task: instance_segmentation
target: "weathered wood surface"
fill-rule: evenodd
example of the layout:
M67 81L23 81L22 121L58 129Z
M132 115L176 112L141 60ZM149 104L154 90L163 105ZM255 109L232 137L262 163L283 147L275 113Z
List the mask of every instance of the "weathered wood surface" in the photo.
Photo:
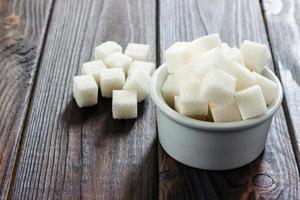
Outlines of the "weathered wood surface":
M299 173L293 152L285 118L282 108L280 108L274 119L270 130L266 148L263 154L254 162L247 166L235 170L220 172L213 172L194 169L183 165L170 158L160 147L159 152L159 199L252 199L256 198L267 199L300 199ZM259 1L248 0L242 1L237 0L227 1L221 1L189 0L185 1L177 0L169 0L167 1L160 1L160 39L161 49L164 50L176 41L182 41L191 40L201 35L212 33L219 32L223 41L227 41L230 45L239 46L245 38L268 44L267 36L260 7Z
M279 0L272 1L268 0L264 0L262 5L263 5L265 20L269 36L270 44L273 50L274 63L280 76L283 85L284 93L284 104L285 112L288 117L288 123L290 132L291 132L294 144L294 150L297 156L299 166L300 164L300 92L300 29L300 1L286 0L285 1Z
M91 59L93 47L107 40L113 40L118 42L124 47L129 42L138 42L151 44L151 60L155 62L155 30L156 6L154 0L148 1L137 0L100 1L96 0L78 1L67 0L65 1L56 1L54 8L38 76L30 111L28 117L22 142L19 161L10 195L14 199L54 199L157 199L157 152L156 125L154 107L150 99L139 105L139 116L138 120L118 121L113 120L111 114L111 99L101 99L97 106L90 108L78 109L72 96L71 86L73 76L77 74L82 63Z
M52 1L38 1L30 0L26 1L8 0L1 0L0 3L0 116L0 180L0 199L5 198L12 180L12 176L23 128L24 119L26 115L31 92L42 47L50 11L51 9Z

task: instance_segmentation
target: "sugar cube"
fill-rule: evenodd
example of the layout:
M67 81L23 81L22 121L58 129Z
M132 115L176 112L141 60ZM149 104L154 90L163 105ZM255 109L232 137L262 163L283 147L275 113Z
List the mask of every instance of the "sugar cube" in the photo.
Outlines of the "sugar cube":
M187 49L188 43L186 42L176 42L164 52L164 56L166 65L169 73L173 73L179 68L184 65L188 63L190 59L190 54L188 48Z
M137 92L137 98L138 102L140 102L144 100L149 94L150 90L150 86L151 78L149 75L142 71L133 71L128 77L124 86L123 89L128 90L133 90Z
M221 46L224 52L225 51L231 50L231 47L226 43L221 43Z
M227 104L221 105L209 104L210 106L211 111L213 119L216 122L227 122L240 121L241 119L241 117L239 109L235 99L233 97Z
M241 52L245 63L248 68L252 71L256 71L257 73L261 73L266 65L269 58L269 56L268 49L266 45L254 42L247 40L245 40L242 45L241 48Z
M128 71L128 74L133 73L131 72L137 70L141 70L143 71L150 76L152 76L153 73L155 69L155 67L154 63L150 62L140 61L133 61Z
M238 91L249 87L255 85L255 79L250 70L237 62L233 61L235 62L230 63L232 64L227 68L227 72L236 78L236 90Z
M110 68L121 68L123 69L125 74L127 74L129 68L132 62L132 58L120 52L115 52L111 54L104 59L104 63Z
M241 53L240 49L233 47L235 48L232 48L229 50L224 51L224 53L228 60L233 61L235 61L242 65L245 65L243 57Z
M122 47L118 44L115 42L111 41L108 41L101 44L95 48L95 55L94 53L95 60L102 60L107 56L115 52L122 52Z
M207 35L199 38L189 43L189 49L191 57L192 60L198 57L207 51L217 47L222 48L221 41L219 35L220 34L210 34L212 35Z
M99 87L100 83L100 74L102 70L106 68L106 66L103 62L102 60L94 60L96 61L92 61L84 63L82 67L81 72L84 75L91 75L93 76L95 80Z
M112 97L112 91L114 90L118 90L122 89L125 82L125 75L123 69L119 68L110 68L108 69L103 69L100 75L100 85L101 93L103 97Z
M236 92L235 97L243 120L245 120L263 115L264 114L268 111L264 97L261 89L257 84L246 89Z
M79 76L75 76L73 79L73 95L77 104L80 108L83 107L96 105L97 104L98 94L98 87L96 82L93 77L94 76L88 75L81 75Z
M228 103L235 93L236 83L236 78L232 76L229 74L217 69L211 69L204 77L201 84L201 92L204 98L209 101L215 104L219 104L219 105Z
M180 106L180 113L186 116L196 117L197 116L206 116L208 111L208 101L202 98L200 94L201 85L201 81L196 81L183 85L179 86L179 98L177 104L181 105Z
M123 90L113 90L112 104L112 108L113 118L116 119L132 119L137 117L137 95L135 91Z
M149 45L133 43L129 43L125 51L125 55L126 55L134 59L135 60L143 61L147 61L149 57L150 46Z
M178 84L177 86L177 81L174 75L168 75L167 79L166 80L163 85L162 90L163 95L166 102L170 107L174 107L174 97L178 95L179 95Z
M179 85L180 85L197 80L200 80L198 76L196 76L195 71L193 67L194 66L189 65L185 65L178 69L174 74L174 76L178 84Z
M255 72L253 72L253 75L257 84L259 85L262 91L267 105L271 104L277 93L278 85L274 82L267 78Z

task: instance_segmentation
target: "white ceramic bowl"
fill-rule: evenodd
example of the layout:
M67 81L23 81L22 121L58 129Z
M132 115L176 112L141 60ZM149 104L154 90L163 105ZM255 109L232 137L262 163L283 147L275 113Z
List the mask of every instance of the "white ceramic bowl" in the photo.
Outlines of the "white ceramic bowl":
M178 113L166 104L163 98L161 90L163 84L166 79L168 74L166 66L163 64L153 74L151 86L151 97L157 107L157 119L159 140L162 146L167 153L176 160L186 165L202 169L213 170L224 170L236 168L248 164L259 156L264 149L270 125L274 114L281 104L283 96L281 83L272 71L265 67L263 74L264 76L276 82L279 85L277 94L272 104L268 106L268 112L264 115L260 117L244 121L223 123L218 123L201 121L186 117Z

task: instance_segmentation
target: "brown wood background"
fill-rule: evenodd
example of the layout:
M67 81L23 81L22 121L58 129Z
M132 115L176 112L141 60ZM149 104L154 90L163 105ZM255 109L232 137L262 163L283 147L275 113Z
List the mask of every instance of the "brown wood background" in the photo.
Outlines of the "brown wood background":
M288 0L185 0L88 0L82 1L60 0L0 0L0 179L0 199L300 199L299 167L300 163L300 87L300 30L300 1ZM261 156L249 165L238 169L218 172L199 170L182 165L168 156L161 147L157 139L155 108L150 98L139 106L139 117L135 120L113 120L111 114L111 101L100 98L98 105L92 108L79 109L72 97L71 86L73 76L77 74L83 62L91 60L94 47L106 40L113 40L119 43L125 48L128 42L147 43L151 45L151 60L158 65L163 62L162 52L176 41L189 41L202 35L219 32L221 39L234 46L239 46L245 38L269 45L272 55L272 61L268 64L280 78L283 84L285 97L282 106L274 118L265 150Z

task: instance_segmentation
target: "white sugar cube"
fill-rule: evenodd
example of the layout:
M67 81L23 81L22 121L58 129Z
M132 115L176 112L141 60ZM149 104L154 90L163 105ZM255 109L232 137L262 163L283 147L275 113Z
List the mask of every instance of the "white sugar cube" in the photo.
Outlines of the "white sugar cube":
M77 104L80 108L83 107L96 105L97 104L98 94L98 88L97 84L94 79L93 76L89 75L81 75L79 76L75 76L73 79L73 95Z
M180 108L179 112L184 115L193 117L200 116L206 116L208 111L208 102L201 97L200 92L201 86L201 82L199 81L195 81L186 84L179 87L179 98L177 104L180 104Z
M178 69L174 74L174 76L178 85L183 85L183 84L198 80L201 80L197 77L199 76L196 76L193 66L189 65L185 65Z
M152 76L153 73L155 69L155 67L154 63L150 62L140 61L133 61L128 71L128 74L131 74L133 71L138 70L144 71L144 72L150 76Z
M242 45L241 48L241 52L245 63L248 68L252 71L256 71L257 73L261 73L266 65L269 58L269 56L268 49L266 45L254 42L247 40L245 40Z
M118 44L115 42L111 41L108 41L101 44L95 48L95 55L94 53L95 60L102 60L107 56L115 52L122 52L122 47Z
M245 65L243 57L241 53L240 49L234 47L234 48L229 49L231 50L225 50L224 53L228 60L233 61L235 61L241 64L241 65Z
M138 102L140 102L144 100L148 95L149 97L150 87L151 77L147 74L142 71L133 71L128 77L125 84L123 88L126 90L133 90L137 92L137 98Z
M116 52L111 54L104 59L104 63L106 64L108 68L121 68L123 69L125 74L127 74L129 68L132 62L132 58L120 52Z
M210 108L214 122L227 122L240 121L241 119L241 117L239 109L235 99L233 98L226 104L222 105L218 105L210 104Z
M231 50L231 47L226 43L221 43L221 46L224 52L225 51Z
M179 68L184 65L188 63L190 59L190 56L188 48L187 49L188 43L186 42L176 42L164 52L164 57L167 68L169 73L173 73Z
M149 45L133 43L129 43L125 51L125 55L126 55L134 59L135 60L143 61L147 61L149 58L150 47Z
M219 104L219 105L228 103L235 93L236 83L236 78L220 70L216 69L212 69L205 75L202 81L201 86L201 92L204 98L209 101L215 104Z
M192 60L200 56L207 51L217 47L222 48L221 41L219 35L220 34L213 34L205 36L204 36L197 39L189 43L189 49L191 57Z
M137 95L135 91L119 90L113 90L112 104L112 108L113 118L116 119L130 119L137 118Z
M118 90L122 89L125 82L125 75L123 69L119 68L110 68L108 69L103 69L100 75L100 85L101 93L103 97L112 97L112 91L114 90Z
M277 94L278 85L274 82L267 78L255 72L253 72L253 75L257 84L261 87L265 100L267 105L271 104L273 100Z
M263 115L264 114L268 111L263 94L261 88L257 85L248 88L240 91L235 94L235 98L237 102L241 115L243 120L245 120Z
M166 80L163 85L162 90L163 95L166 102L170 107L174 107L174 99L179 93L177 82L177 81L174 75L168 75L167 79Z
M93 76L95 80L99 87L100 83L100 74L103 69L106 69L106 65L104 64L102 60L94 60L96 61L92 61L84 63L82 67L81 72L84 75L91 75Z
M228 69L227 72L236 78L236 90L238 91L249 87L255 85L255 79L250 70L242 65L234 61L227 69Z

